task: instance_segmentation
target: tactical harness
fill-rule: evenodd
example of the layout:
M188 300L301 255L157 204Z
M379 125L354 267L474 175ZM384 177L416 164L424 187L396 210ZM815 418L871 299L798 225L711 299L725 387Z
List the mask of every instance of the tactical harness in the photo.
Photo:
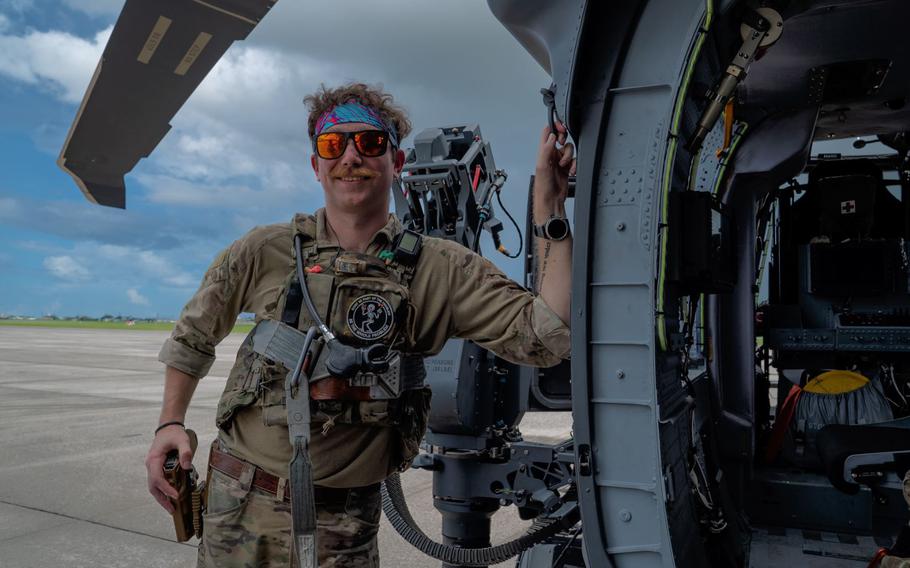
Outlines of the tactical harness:
M323 265L310 263L319 256L319 245L315 242L304 251L303 242L308 235L298 232L294 237L295 271L287 286L281 321L265 320L259 323L244 342L248 349L269 363L276 362L291 370L284 382L284 406L292 452L289 470L291 485L292 533L299 566L316 567L316 519L312 471L309 455L311 400L318 405L343 401L383 401L410 416L410 423L402 432L402 464L406 465L416 452L418 440L411 439L425 428L429 400L424 380L426 375L422 356L402 353L394 348L414 342L405 336L408 325L395 324L408 309L407 291L419 257L422 236L406 229L396 237L393 250L381 253L379 258L335 254L333 270L335 275L350 277L337 283L332 276L327 297L320 298L324 307L332 310L332 322L336 329L340 327L339 312L347 324L346 343L324 322L311 296L307 272L320 274ZM395 309L386 295L378 294L384 267L398 278L400 297ZM302 305L306 307L310 325L304 335L300 330ZM335 292L345 287L360 296L333 298ZM394 421L404 422L402 412L390 412L384 414ZM369 280L356 281L356 276L372 272L380 274ZM332 302L338 300L341 311ZM252 365L263 364L258 358Z

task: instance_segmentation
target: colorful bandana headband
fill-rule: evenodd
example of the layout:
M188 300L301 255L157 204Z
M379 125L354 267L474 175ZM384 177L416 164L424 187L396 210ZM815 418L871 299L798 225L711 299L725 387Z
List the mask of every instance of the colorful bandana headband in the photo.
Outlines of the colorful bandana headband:
M321 116L316 122L314 135L317 136L329 128L337 124L352 123L364 123L388 132L393 146L398 147L397 133L393 126L384 121L376 110L352 99L344 104L335 106Z

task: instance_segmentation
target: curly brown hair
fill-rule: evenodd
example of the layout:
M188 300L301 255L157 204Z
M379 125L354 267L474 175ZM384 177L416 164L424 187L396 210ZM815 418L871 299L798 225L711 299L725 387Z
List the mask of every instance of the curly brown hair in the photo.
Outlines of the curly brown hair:
M308 126L309 138L313 138L315 134L315 125L320 116L335 106L354 100L377 111L384 121L394 126L396 130L399 143L411 132L411 124L404 109L394 103L392 95L384 92L381 87L375 87L362 83L356 82L329 89L323 83L317 92L307 96L303 100L309 109Z

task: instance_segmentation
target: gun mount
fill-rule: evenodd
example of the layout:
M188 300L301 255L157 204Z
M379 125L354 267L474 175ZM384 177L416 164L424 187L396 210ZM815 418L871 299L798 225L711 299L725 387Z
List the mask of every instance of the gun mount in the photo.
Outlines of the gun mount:
M527 410L532 374L468 341L451 339L440 353L426 359L427 379L435 395L424 445L425 452L416 458L411 467L433 471L434 505L443 517L442 532L445 546L433 543L409 520L406 506L393 484L386 486L384 507L396 528L409 542L450 566L481 566L506 560L560 530L572 528L577 522L577 501L572 485L575 454L571 440L557 446L523 442L518 424ZM500 190L507 175L495 167L490 144L483 140L479 125L442 127L424 130L414 138L415 147L408 152L399 192L395 194L396 211L407 227L431 236L449 239L479 252L479 238L484 229L490 232L498 250L505 252L498 238L503 225L494 217L491 200ZM516 541L492 547L490 541L491 516L503 505L516 505L523 520L537 518L536 530Z
M415 136L413 149L408 152L395 200L396 211L407 227L427 235L453 240L473 250L478 250L481 231L485 229L490 233L498 250L510 256L501 244L499 236L503 224L491 214L492 198L498 194L506 180L506 174L495 167L489 143L484 142L478 125L459 126L426 129Z

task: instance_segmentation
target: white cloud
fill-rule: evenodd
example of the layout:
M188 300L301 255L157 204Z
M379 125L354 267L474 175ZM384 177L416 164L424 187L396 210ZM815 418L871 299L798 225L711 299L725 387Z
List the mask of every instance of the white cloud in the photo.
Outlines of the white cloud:
M70 256L53 256L45 258L43 265L48 270L56 277L62 280L69 281L84 281L90 279L90 272L78 262Z
M104 15L111 15L119 13L124 4L124 0L63 0L63 3L73 10L79 11L93 16Z
M161 288L191 289L198 284L201 274L195 274L181 267L179 263L158 252L133 246L113 245L84 241L76 243L70 250L58 251L44 260L44 267L58 278L74 283L85 282L91 280L112 285L120 284L125 289L139 290L141 286L155 286ZM172 256L180 261L192 255L191 251L179 250L170 252ZM28 243L21 243L21 248ZM210 260L208 255L204 262ZM194 263L200 262L194 258Z
M282 198L299 193L305 184L312 188L313 175L309 163L310 147L306 131L306 111L302 102L303 94L314 91L320 81L340 81L337 71L329 64L275 50L235 44L214 68L172 122L173 129L156 151L151 163L141 165L138 171L173 179L164 189L150 184L151 199L156 202L194 206L221 207L249 205L250 201L229 198L229 202L198 199L192 192L185 192L189 184L178 185L177 180L204 185L206 194L211 186L222 186L221 195L265 197L259 191Z
M256 189L253 185L229 183L215 183L208 181L190 181L164 174L138 174L134 177L148 188L147 197L150 202L178 206L233 209L240 212L259 223L274 222L276 213L283 214L299 205L302 198L320 196L321 189L311 174L304 179L295 178L298 184L263 184L262 189Z
M93 250L96 262L103 263L117 271L120 279L133 278L141 278L146 281L160 282L165 285L181 288L190 287L197 284L197 279L158 253L150 250L142 250L135 247L115 245L107 245L93 246L87 243L80 243L79 248L87 256L91 255Z
M1 13L0 14L0 33L4 32L9 28L10 24L9 18L5 15Z
M61 100L72 103L80 102L111 32L112 26L100 31L91 39L85 39L60 31L29 31L23 35L0 35L0 75L24 83L37 86L53 93Z
M140 293L137 289L133 288L129 288L126 292L130 302L136 305L146 306L150 303L148 299Z

